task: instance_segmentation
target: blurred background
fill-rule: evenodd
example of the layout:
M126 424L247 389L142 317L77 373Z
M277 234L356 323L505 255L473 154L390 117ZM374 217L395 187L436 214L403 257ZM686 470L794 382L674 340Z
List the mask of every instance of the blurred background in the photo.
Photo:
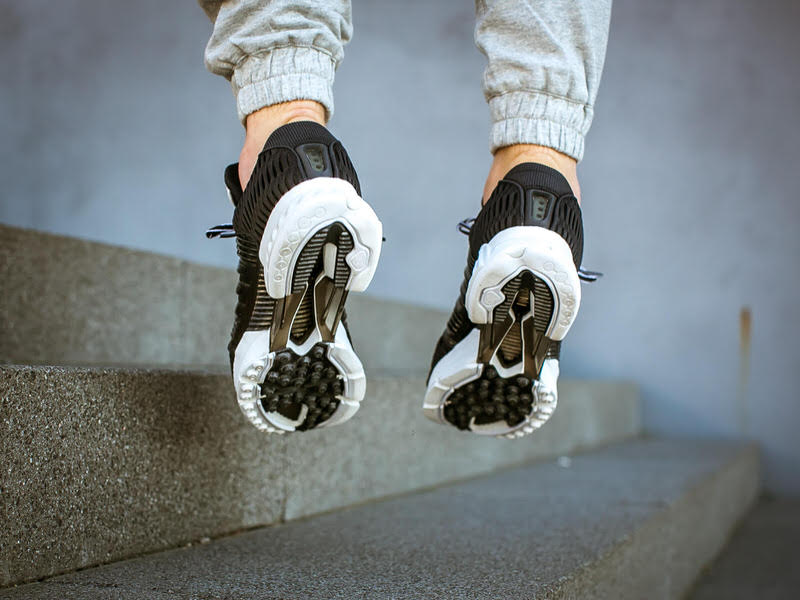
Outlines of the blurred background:
M615 0L603 82L580 170L587 244L583 265L607 273L599 283L585 287L581 314L564 347L562 369L567 376L633 380L643 389L645 429L654 433L752 438L764 449L766 489L778 495L800 496L800 348L798 263L800 102L800 4L792 0L739 1L721 0ZM223 167L237 159L243 136L228 83L204 71L202 54L212 26L195 2L59 0L0 1L0 222L172 255L209 265L235 267L234 244L204 239L205 228L231 219L222 181ZM336 79L336 112L330 128L346 145L358 169L365 196L382 218L386 237L381 266L369 291L376 296L450 310L461 282L467 240L456 232L457 221L475 215L488 165L488 113L479 85L485 61L473 44L473 6L468 0L445 2L354 0L355 34Z

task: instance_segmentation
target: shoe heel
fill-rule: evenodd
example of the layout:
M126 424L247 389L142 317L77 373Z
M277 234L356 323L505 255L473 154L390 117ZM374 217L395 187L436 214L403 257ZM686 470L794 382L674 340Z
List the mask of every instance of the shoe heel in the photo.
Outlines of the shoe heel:
M581 297L580 283L569 246L563 238L556 233L540 227L521 226L504 229L481 248L470 279L465 299L468 316L473 323L480 325L491 323L494 311L505 299L502 289L512 279L527 270L544 281L549 287L554 299L554 318L545 334L552 340L558 341L563 339L574 321L579 309Z
M298 257L311 238L324 227L339 223L352 235L353 246L343 260L351 272L344 286L346 290L360 292L367 288L376 270L382 245L382 225L374 211L357 193L351 184L338 178L318 177L298 184L286 193L276 205L265 227L259 250L259 257L264 269L264 280L267 293L277 299L288 296L292 290L292 281Z

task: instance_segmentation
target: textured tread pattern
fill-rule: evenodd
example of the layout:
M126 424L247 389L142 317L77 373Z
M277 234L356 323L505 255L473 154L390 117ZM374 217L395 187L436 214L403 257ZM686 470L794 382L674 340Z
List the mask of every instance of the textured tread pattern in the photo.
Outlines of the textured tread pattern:
M309 240L303 248L298 256L292 278L292 293L298 293L304 291L309 282L313 280L313 275L319 271L319 265L321 258L321 253L327 238L329 228L326 227L316 232Z
M481 326L481 343L488 346L479 348L479 356L483 355L486 360L480 377L456 388L447 398L443 413L446 420L460 429L469 429L471 424L480 425L503 421L510 427L518 426L534 411L532 386L545 359L551 357L550 347L554 342L544 337L553 318L554 302L552 293L544 281L529 271L524 271L509 281L502 289L505 300L494 309L491 323ZM496 368L488 363L489 357L496 355L503 366L509 367L524 361L525 373L509 378L501 377ZM523 321L533 321L533 333L524 344ZM539 352L534 352L525 346L533 343ZM539 356L523 356L523 349Z
M314 285L324 268L324 250L327 243L336 246L336 256L334 270L333 285L338 288L345 288L350 275L350 269L345 260L346 255L352 250L354 246L351 234L341 223L336 222L317 231L301 250L295 266L292 282L292 293L304 294L291 325L291 338L294 343L302 344L313 330L316 322L326 322L328 314L315 315L316 305L315 299L316 290ZM326 309L336 311L341 307L332 304Z
M339 406L340 401L338 397L344 392L344 385L342 376L326 356L326 343L317 343L305 356L299 356L289 348L277 353L273 365L260 386L260 402L265 413L276 412L292 420L297 420L301 415L303 405L307 410L303 423L295 428L299 431L308 430L321 424L331 417Z
M504 300L493 312L493 321L501 320L512 311L515 302L522 308L528 307L529 303L529 299L527 295L523 294L518 298L522 281L518 276L503 288ZM505 335L497 349L499 359L504 365L509 366L517 362L519 362L522 350L522 341L521 332L517 323Z
M454 390L445 403L444 410L445 419L461 430L468 430L472 424L487 424L502 420L512 427L520 425L533 410L532 380L522 375L511 378L501 378L493 366L486 366L480 378L470 382Z
M339 234L336 244L338 249L336 258L334 274L334 285L338 288L344 288L350 276L351 270L346 261L346 256L354 249L354 244L351 234L344 228Z
M308 281L316 278L323 266L323 257L322 252L325 244L334 244L337 248L333 279L337 287L345 287L350 274L350 269L345 260L346 255L353 249L354 245L350 232L341 223L337 222L318 230L306 244L303 248L297 260L293 274L292 293L304 291Z
M535 300L534 317L535 330L543 335L547 330L552 319L552 315L554 308L554 301L552 292L547 285L540 277L533 276L533 288L532 293Z
M258 268L257 279L257 289L255 302L254 302L248 326L248 330L261 330L269 328L273 320L275 305L275 300L271 298L267 295L264 277L264 273L262 268Z

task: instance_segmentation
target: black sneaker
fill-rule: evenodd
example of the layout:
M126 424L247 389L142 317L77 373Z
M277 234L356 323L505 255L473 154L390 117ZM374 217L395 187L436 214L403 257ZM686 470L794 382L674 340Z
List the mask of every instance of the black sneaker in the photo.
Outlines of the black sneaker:
M225 172L226 185L235 208L232 224L215 227L207 232L208 237L236 237L239 262L238 306L228 349L239 406L249 420L259 429L280 434L343 423L355 414L365 393L365 377L362 365L352 347L343 308L349 291L364 291L373 277L381 251L382 226L371 207L361 198L358 177L341 143L325 128L310 121L286 124L271 135L260 154L248 185L242 192L238 177L238 165L230 165Z
M532 432L549 419L556 407L560 344L578 313L581 295L579 275L583 249L582 211L565 178L557 171L539 164L527 163L516 166L501 180L476 218L461 224L460 229L469 235L469 251L465 278L455 309L435 349L423 409L431 420L480 434L516 438ZM599 274L581 271L582 278L593 279Z

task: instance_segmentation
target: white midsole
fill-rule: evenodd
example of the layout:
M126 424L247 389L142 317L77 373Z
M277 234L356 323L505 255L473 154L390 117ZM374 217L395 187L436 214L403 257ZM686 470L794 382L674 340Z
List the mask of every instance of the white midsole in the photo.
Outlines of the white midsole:
M503 230L481 247L466 291L465 302L470 321L478 325L491 323L494 309L505 300L502 289L509 281L525 270L530 271L545 282L553 294L553 316L545 335L554 340L562 340L575 320L580 304L581 293L580 284L569 246L561 236L549 230L538 227L519 226ZM445 423L444 408L447 399L454 390L481 376L485 365L477 361L479 347L480 333L476 327L437 363L431 373L423 405L425 415L436 422ZM486 425L471 425L470 429L475 433L514 438L530 433L549 419L557 405L557 383L559 368L557 359L549 358L544 361L538 380L533 381L534 409L521 424L512 427L501 421ZM490 362L503 378L523 373L523 362L505 368L494 356Z
M473 329L467 336L439 360L431 372L423 404L423 410L426 416L437 422L445 423L443 412L444 405L447 398L456 388L481 376L483 369L483 365L477 361L480 333L477 329Z
M291 293L291 275L296 261L303 247L317 231L335 222L339 222L347 228L353 239L354 246L345 259L351 272L345 289L358 292L364 291L370 283L377 267L382 245L382 225L373 210L358 194L350 183L339 178L319 177L302 182L290 189L276 204L266 224L259 250L259 257L264 269L264 279L268 295L277 299L285 297Z
M545 281L553 294L554 304L554 317L545 335L556 341L562 340L573 323L579 309L581 297L580 283L569 246L559 234L540 227L519 226L505 229L480 248L466 294L465 303L471 321L477 324L490 323L494 309L505 300L502 289L510 279L523 270L528 270Z

